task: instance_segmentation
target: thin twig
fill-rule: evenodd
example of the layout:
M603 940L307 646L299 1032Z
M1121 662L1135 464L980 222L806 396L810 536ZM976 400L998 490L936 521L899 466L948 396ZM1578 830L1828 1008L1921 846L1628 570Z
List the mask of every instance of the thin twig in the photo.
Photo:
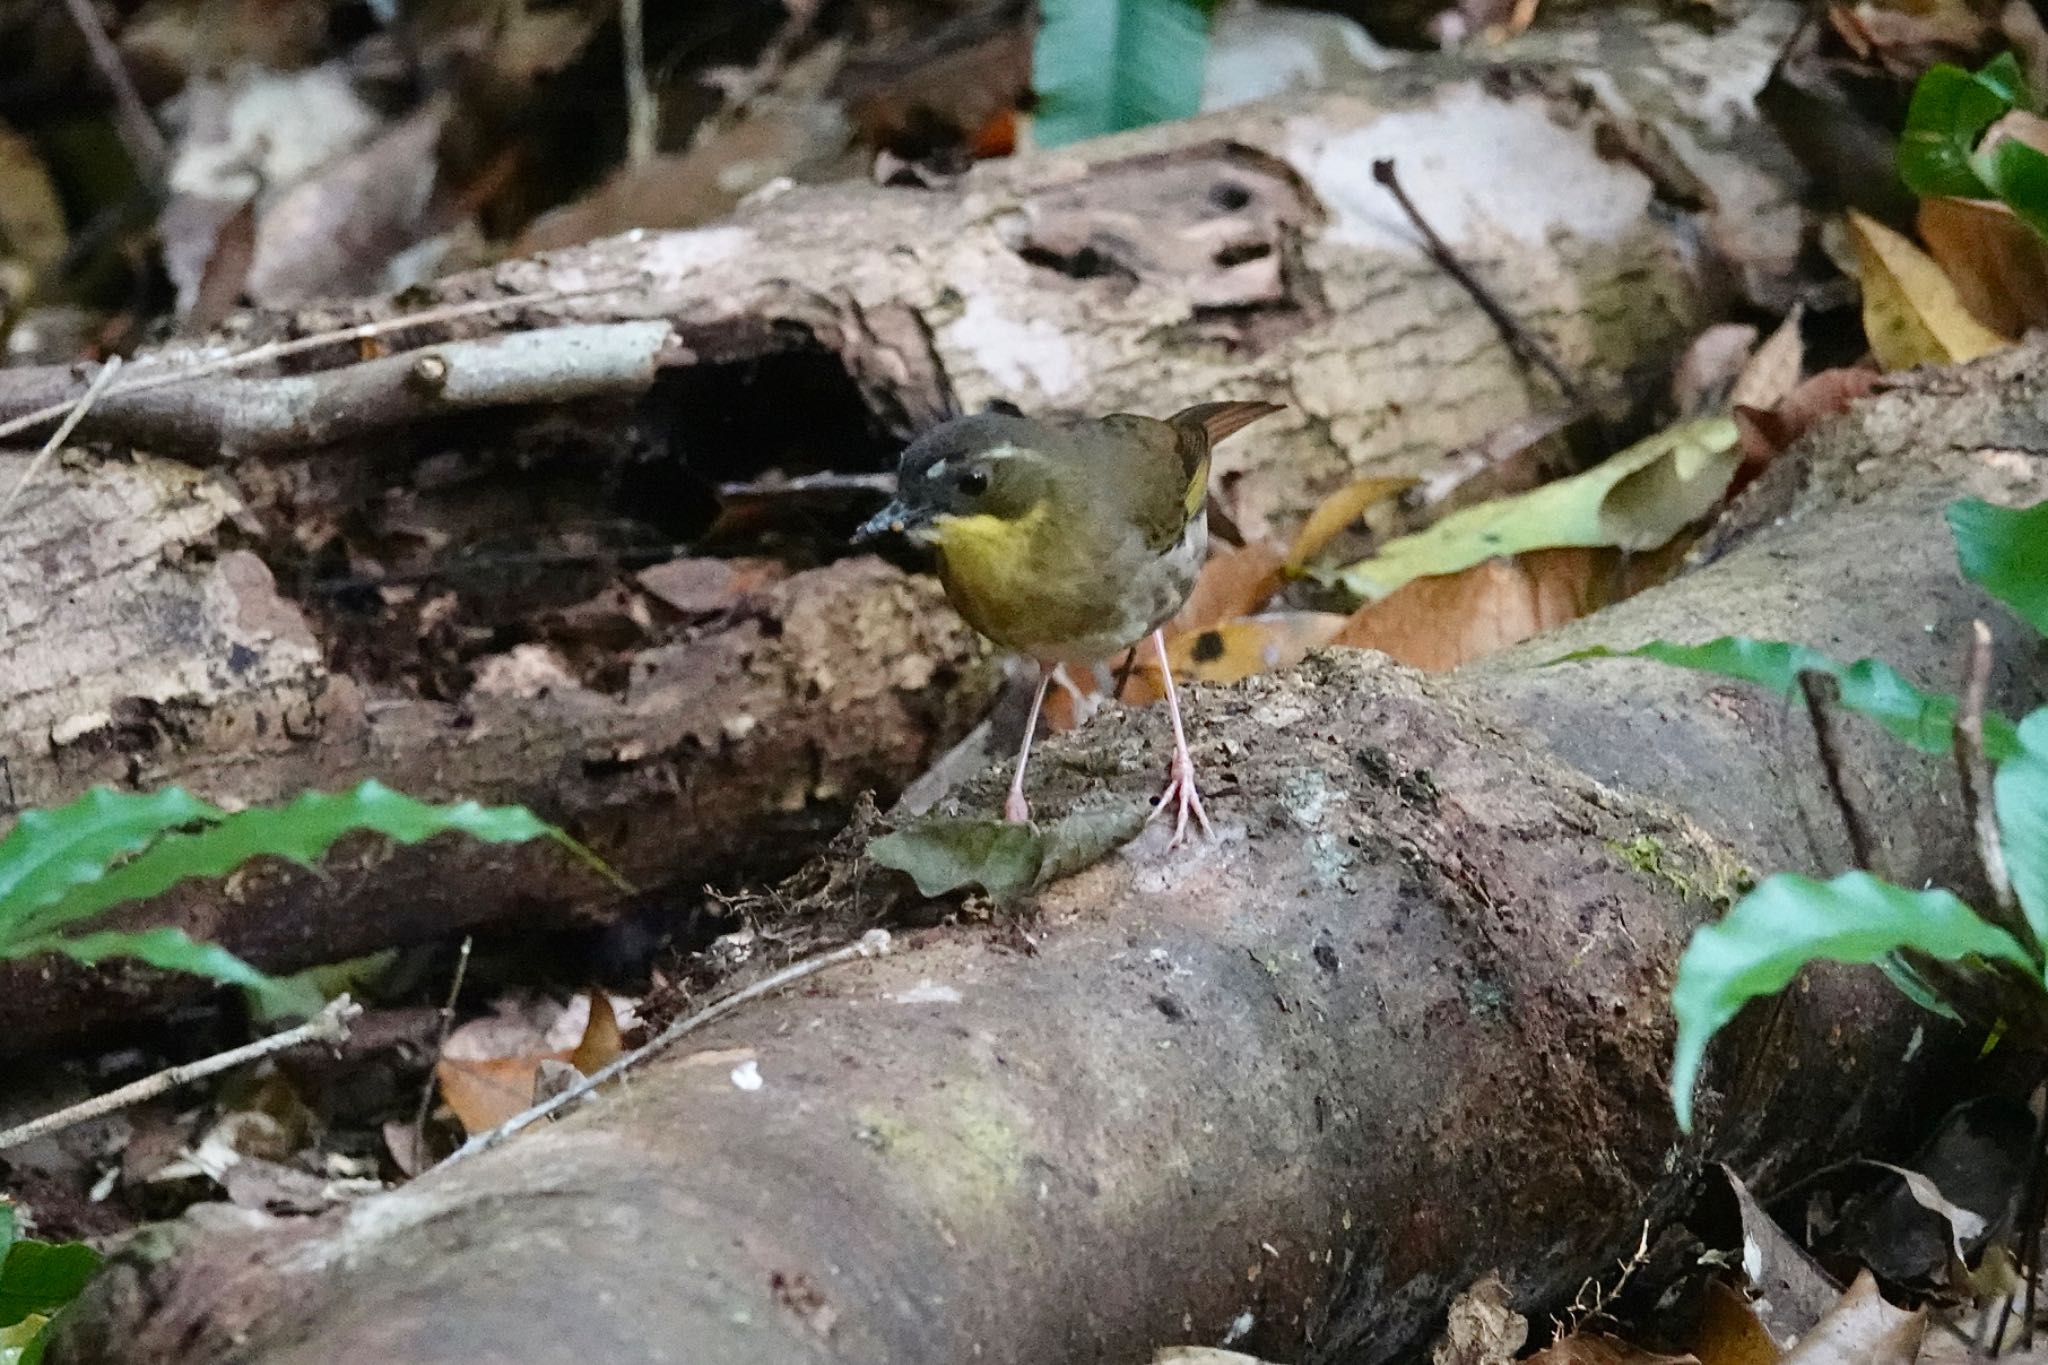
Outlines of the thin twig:
M500 1145L535 1122L547 1118L634 1067L672 1046L675 1042L747 1004L812 975L852 960L880 956L890 951L891 940L887 930L869 930L857 942L796 962L674 1023L648 1043L588 1075L568 1089L528 1109L490 1130L472 1137L440 1164L444 1168Z
M348 1037L350 1023L363 1011L344 994L329 1002L314 1018L297 1027L199 1061L171 1067L123 1087L0 1133L0 1151L148 1100L205 1077L308 1043L340 1043Z
M44 465L62 445L93 405L102 395L122 364L120 356L112 356L103 364L80 396L70 407L61 424L50 436L0 503L0 518L4 516L23 492L35 479Z
M1528 362L1543 370L1567 399L1577 407L1593 410L1585 392L1552 354L1458 258L1421 213L1397 178L1393 159L1377 159L1371 168L1376 181L1389 190L1422 238L1426 250L1434 263L1463 287L1502 334L1508 345Z
M1861 815L1848 798L1843 780L1843 766L1832 723L1828 717L1826 703L1836 699L1837 686L1831 675L1803 670L1797 677L1814 735L1816 749L1830 793L1842 818L1855 867L1866 872L1873 870L1871 840Z
M632 287L622 283L445 305L398 317L382 319L293 339L272 342L196 364L129 380L111 390L112 395L123 396L150 391L225 372L247 368L322 347L367 340L393 332L527 306L537 306L619 292ZM66 399L0 423L0 440L68 414L76 400Z
M111 88L118 112L115 129L133 160L140 178L153 184L162 181L168 166L170 149L136 88L119 51L106 30L91 0L64 0L74 25L79 31L98 70Z
M1984 748L1983 727L1991 662L1992 632L1983 620L1975 620L1965 661L1963 684L1953 734L1953 753L1959 776L1965 812L1975 834L1982 869L2000 915L2000 924L2030 934L2022 917L2016 914L2014 893L2004 856L1992 797L1990 765Z
M437 1062L447 1043L472 950L474 936L464 935L448 995L440 1013L437 1038L423 1084L412 1127L415 1154L426 1152L424 1131L435 1088Z
M630 167L639 168L651 160L656 150L657 108L647 76L643 0L620 0L624 77L628 119L627 159Z

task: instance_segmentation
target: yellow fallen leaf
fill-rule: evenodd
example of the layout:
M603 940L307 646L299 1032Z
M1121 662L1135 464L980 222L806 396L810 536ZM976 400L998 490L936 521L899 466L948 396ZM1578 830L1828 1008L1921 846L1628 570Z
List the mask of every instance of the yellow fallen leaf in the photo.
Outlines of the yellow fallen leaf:
M1921 201L1915 226L1932 256L1955 285L1959 296L1977 319L2001 335L2016 337L2032 326L2048 325L2048 244L2001 202L1936 197Z
M1366 510L1387 499L1398 495L1416 483L1414 478L1369 476L1351 481L1321 501L1304 523L1286 557L1285 568L1290 572L1298 571L1317 555L1336 535L1358 520Z
M1866 337L1880 365L1888 370L1967 361L2003 348L2008 342L1977 319L1965 305L1955 285L1931 256L1899 233L1852 209L1847 216L1858 258Z

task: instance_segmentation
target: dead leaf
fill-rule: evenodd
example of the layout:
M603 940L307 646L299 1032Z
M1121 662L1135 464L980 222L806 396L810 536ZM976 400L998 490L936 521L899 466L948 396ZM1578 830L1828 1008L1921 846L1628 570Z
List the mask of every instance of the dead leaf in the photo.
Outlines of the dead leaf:
M2048 246L2003 203L1938 197L1921 201L1916 226L1931 255L1952 282L1970 313L1992 330L2006 336L2016 336L2033 326L2048 324Z
M1775 1365L1783 1353L1749 1301L1740 1292L1717 1278L1707 1281L1693 1354L1704 1365Z
M1528 1358L1527 1365L1702 1365L1694 1355L1673 1356L1645 1350L1608 1335L1574 1332Z
M196 290L182 322L192 333L212 330L242 302L254 256L257 220L254 201L250 199L229 215L214 235L212 249L197 282Z
M1925 1312L1901 1310L1886 1302L1879 1293L1873 1276L1865 1269L1831 1309L1783 1359L1783 1365L1914 1365L1926 1327Z
M1791 445L1826 418L1844 413L1853 402L1878 390L1884 381L1880 372L1866 367L1848 367L1821 371L1801 382L1773 411L1738 406L1734 412L1745 467L1735 486L1746 482L1778 453Z
M66 251L68 239L63 211L52 183L31 142L0 123L0 260L12 259L21 263L33 278L53 269Z
M1446 1328L1431 1351L1431 1365L1510 1365L1528 1337L1528 1320L1511 1309L1509 1293L1497 1274L1488 1274L1454 1299L1449 1307Z
M1387 542L1374 555L1338 571L1333 577L1363 602L1382 598L1416 578L1456 573L1494 558L1540 549L1574 546L1648 550L1661 547L1721 503L1741 461L1737 430L1732 420L1717 417L1681 424L1635 444L1587 471L1522 494L1463 509L1419 533Z
M1282 585L1282 556L1260 541L1237 547L1229 547L1213 551L1203 566L1192 593L1169 625L1169 643L1173 634L1199 630L1259 611Z
M1964 304L1957 289L1935 260L1906 238L1858 211L1848 212L1849 232L1856 248L1863 299L1863 322L1869 344L1882 369L1901 370L1924 364L1946 364L1971 360L2004 348L2009 342L1982 323Z
M1575 547L1537 551L1493 560L1453 574L1415 579L1382 600L1364 605L1349 618L1331 643L1380 651L1409 666L1429 670L1451 669L1590 613L1616 598L1619 555L1616 551Z
M593 992L560 1007L548 1002L524 1005L500 1004L497 1013L456 1028L448 1037L434 1071L444 1100L469 1134L489 1130L531 1106L542 1062L550 1060L567 1064L580 1055L618 1055L621 1003L607 998L601 1010L591 1008L599 993Z
M1672 402L1682 421L1723 409L1758 344L1759 332L1754 326L1736 323L1720 323L1708 327L1694 338L1674 368L1671 384Z
M1334 537L1355 523L1368 509L1413 487L1417 481L1409 477L1368 476L1351 481L1321 501L1303 524L1285 558L1284 567L1288 572L1297 572L1313 560Z
M593 990L588 993L589 1018L582 1037L568 1061L581 1073L588 1076L617 1059L624 1051L621 1027L609 996L603 991Z
M1804 370L1804 344L1801 328L1805 306L1797 303L1764 343L1753 352L1734 384L1728 399L1730 406L1772 410L1785 401L1798 385Z
M1774 1339L1782 1343L1803 1338L1840 1298L1839 1291L1819 1266L1757 1202L1743 1181L1729 1167L1721 1166L1720 1170L1737 1207L1741 1235L1740 1267L1758 1297L1754 1310Z
M1332 642L1348 618L1334 612L1278 611L1226 621L1206 628L1167 636L1167 654L1176 680L1228 683L1295 665L1317 648ZM1143 648L1120 699L1139 704L1162 700L1164 691L1152 651Z

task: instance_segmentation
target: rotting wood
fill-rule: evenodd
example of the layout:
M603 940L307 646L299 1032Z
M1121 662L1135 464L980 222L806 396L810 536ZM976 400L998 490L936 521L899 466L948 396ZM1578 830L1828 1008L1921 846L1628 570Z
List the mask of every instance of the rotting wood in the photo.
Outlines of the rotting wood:
M1809 480L1787 515L1696 572L1485 665L1427 679L1345 650L1237 687L1192 689L1193 742L1219 787L1220 842L1194 858L1162 858L1160 834L1044 893L1023 944L1015 926L928 931L894 955L736 1016L558 1126L339 1213L305 1221L240 1215L124 1257L66 1325L51 1363L282 1365L586 1360L877 1365L1142 1361L1156 1345L1229 1339L1256 1356L1373 1365L1418 1344L1456 1288L1498 1270L1521 1306L1555 1303L1629 1247L1713 1160L1732 1160L1761 1188L1889 1133L1906 1106L1964 1075L1976 1042L1904 1003L1873 972L1816 971L1775 1010L1749 1012L1717 1046L1697 1139L1679 1139L1665 1097L1670 970L1687 931L1765 869L1833 870L1849 855L1799 710L1755 690L1639 661L1546 662L1571 647L1743 631L1882 657L1927 683L1949 677L1977 618L1999 624L1989 689L2006 709L2038 701L2043 681L2018 628L1957 576L1940 505L1964 493L2023 503L2047 490L2048 403L2039 345L1866 402L1796 451ZM1912 753L1869 726L1844 730L1837 757L1868 810L1878 871L1978 893L1974 848L1945 756ZM1040 804L1139 799L1153 788L1165 715L1116 709L1045 746ZM959 799L993 809L1003 775L990 772ZM858 913L882 902L870 875Z
M885 467L891 442L952 411L1006 398L1029 407L1156 410L1224 395L1286 402L1295 415L1218 461L1217 491L1247 530L1294 521L1322 494L1363 471L1412 471L1554 401L1545 380L1524 374L1485 317L1426 260L1369 174L1375 155L1399 153L1422 210L1574 372L1605 383L1675 352L1738 278L1753 295L1791 289L1803 219L1740 94L1760 84L1796 5L1765 0L1721 32L1602 11L1559 45L1404 64L1338 93L1255 107L977 170L955 191L794 189L698 232L630 236L455 278L403 298L236 319L220 336L137 358L130 375L418 309L439 320L397 329L390 344L431 350L539 328L654 323L674 330L649 391L533 410L502 406L323 446L243 456L203 473L151 450L49 470L0 534L0 747L18 804L56 804L93 782L186 783L222 800L251 801L373 774L426 795L533 801L650 885L728 874L791 828L821 837L858 787L896 790L971 721L990 691L986 663L922 581L844 562L753 594L729 620L668 621L619 660L589 664L519 633L542 616L595 630L632 617L634 593L546 561L486 604L447 582L476 543L574 538L564 517L680 520L681 479L750 478L794 427L813 459L853 473ZM600 896L530 856L435 851L436 887L420 885L421 856L351 861L331 885L265 870L224 903L182 896L151 911L281 969ZM152 979L52 972L0 978L0 1047L32 1047L59 1018L83 1024L148 999ZM355 350L339 344L243 377L207 379L213 395L350 384ZM1715 195L1650 213L1671 177L1602 154L1619 123ZM0 413L68 394L67 374L0 371ZM747 405L751 423L722 445L698 414ZM390 577L348 571L357 544L372 543ZM199 388L166 404L219 412Z

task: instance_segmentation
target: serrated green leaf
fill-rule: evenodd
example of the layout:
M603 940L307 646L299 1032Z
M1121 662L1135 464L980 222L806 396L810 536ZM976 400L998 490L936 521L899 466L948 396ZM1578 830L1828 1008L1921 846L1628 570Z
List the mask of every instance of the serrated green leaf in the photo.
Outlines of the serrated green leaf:
M2007 606L2039 632L2048 636L2048 501L2025 509L2006 509L1975 499L1961 499L1949 504L1946 513L1963 574Z
M105 931L67 935L50 934L7 945L0 957L19 958L45 952L63 955L90 967L110 958L130 958L162 969L187 973L249 990L258 997L269 1017L314 1014L324 1003L320 993L301 979L270 977L220 946L195 941L180 929L166 927L135 931Z
M1993 779L1993 797L2001 844L2012 886L2037 942L2048 946L2048 708L2025 716L2018 728L2019 752L1999 764Z
M24 811L0 846L0 940L74 887L100 878L114 860L140 849L164 833L198 822L221 819L224 812L176 787L146 794L128 794L97 786L70 803L57 809Z
M1034 140L1042 147L1055 147L1087 138L1194 115L1200 107L1209 37L1209 6L1196 0L1041 0L1039 25L1033 52L1033 80L1036 97L1032 127Z
M81 1243L50 1243L20 1238L12 1243L4 1262L0 1262L0 1327L12 1326L32 1314L51 1314L73 1301L102 1261L99 1253Z
M1670 1088L1681 1130L1690 1132L1692 1096L1708 1042L1750 1000L1781 991L1809 963L1824 960L1848 964L1872 964L1909 948L1948 962L1969 957L2012 963L2033 976L2038 970L2019 943L1945 890L1910 891L1859 871L1823 883L1789 873L1772 876L1742 898L1722 921L1697 929L1680 962L1672 1000L1679 1027Z
M1949 753L1957 704L1953 696L1920 690L1883 662L1866 658L1844 665L1805 645L1727 635L1695 646L1656 640L1626 651L1597 647L1567 655L1555 662L1607 657L1638 657L1755 683L1789 698L1796 691L1801 672L1823 673L1837 681L1840 704L1879 723L1890 734L1924 753ZM2018 752L2018 737L2010 719L1988 712L1983 725L1986 752L1996 761Z
M1945 63L1932 66L1915 86L1898 152L1898 170L1906 185L1921 197L1988 198L1991 192L1972 165L1972 153L1985 131L2000 117L2023 102L2016 63L2009 71L1997 61L1978 74Z
M1334 580L1362 601L1377 601L1415 579L1459 572L1496 557L1547 548L1612 546L1634 551L1659 548L1722 501L1741 461L1734 422L1715 417L1678 425L1627 448L1585 472L1513 497L1497 499L1453 512L1425 530L1387 542L1374 555L1335 572Z
M225 876L256 857L273 856L310 868L341 838L354 832L374 832L409 846L443 833L460 832L488 843L522 842L546 836L568 844L565 836L523 807L486 808L472 801L443 806L421 802L371 780L344 794L307 793L280 807L258 807L233 814L198 832L165 836L100 879L74 886L61 900L30 919L26 930L39 936L89 918L119 904L152 898L187 878Z

